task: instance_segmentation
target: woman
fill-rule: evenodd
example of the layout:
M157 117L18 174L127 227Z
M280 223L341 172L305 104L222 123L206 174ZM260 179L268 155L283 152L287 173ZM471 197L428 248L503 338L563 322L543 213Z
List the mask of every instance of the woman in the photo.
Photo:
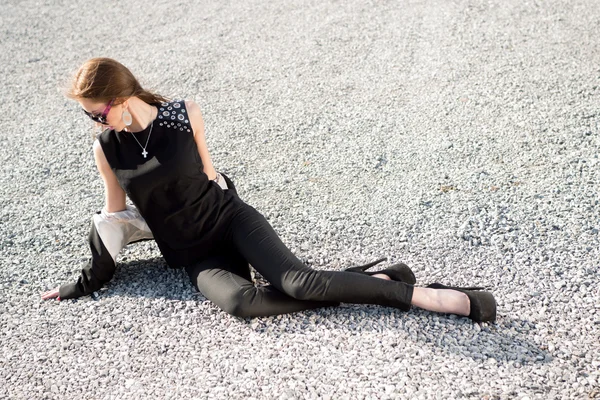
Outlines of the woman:
M92 259L84 268L78 281L41 294L43 299L68 299L90 294L113 277L118 252L128 243L154 238L169 266L185 268L192 282L206 297L230 314L242 317L268 316L333 305L341 302L375 304L409 310L412 305L428 310L467 316L476 321L494 321L496 316L496 304L492 294L475 288L451 288L436 283L426 288L414 287L414 274L405 264L398 264L378 273L364 271L375 263L345 271L317 271L303 264L282 242L263 216L239 198L231 181L215 171L206 145L203 121L198 105L191 101L173 101L144 90L126 67L111 58L94 58L86 62L76 73L68 96L78 101L86 115L106 128L93 145L96 164L105 185L106 207L94 217L90 237ZM257 288L251 281L249 263L271 284ZM127 195L136 207L125 205Z

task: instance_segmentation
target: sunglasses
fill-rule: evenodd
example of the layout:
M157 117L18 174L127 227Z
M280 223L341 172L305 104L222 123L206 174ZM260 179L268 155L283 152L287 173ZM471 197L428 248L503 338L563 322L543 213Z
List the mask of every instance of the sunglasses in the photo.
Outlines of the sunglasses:
M88 116L88 117L94 121L103 124L107 123L106 122L107 116L115 99L112 99L107 105L101 114L101 115L94 114L89 112L84 109L81 110Z

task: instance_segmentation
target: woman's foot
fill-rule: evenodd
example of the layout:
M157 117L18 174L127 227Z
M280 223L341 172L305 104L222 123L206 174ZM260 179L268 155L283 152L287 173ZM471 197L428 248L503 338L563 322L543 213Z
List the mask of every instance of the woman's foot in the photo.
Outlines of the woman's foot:
M448 313L466 316L470 315L470 302L468 296L464 293L454 290L443 290L415 287L413 293L411 304L427 310L443 313Z
M495 321L497 306L494 296L489 292L483 290L483 287L454 287L446 286L438 283L434 283L427 286L428 288L457 291L466 294L469 300L470 310L468 317L477 322Z
M486 291L468 290L461 288L453 288L438 284L434 284L432 288L414 288L413 297L411 304L427 310L445 313L450 313L468 317L477 322L495 321L496 317L496 303L492 294Z

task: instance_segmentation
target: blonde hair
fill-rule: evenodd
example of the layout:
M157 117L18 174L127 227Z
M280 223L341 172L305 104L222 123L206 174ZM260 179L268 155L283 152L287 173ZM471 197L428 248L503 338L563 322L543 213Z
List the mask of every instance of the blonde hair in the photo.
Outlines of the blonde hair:
M85 99L91 99L101 102L108 103L110 100L115 99L115 104L121 104L127 97L135 96L149 104L169 101L166 97L152 92L143 88L127 67L115 60L110 58L92 58L85 62L76 72L69 87L66 92L66 96L74 100Z

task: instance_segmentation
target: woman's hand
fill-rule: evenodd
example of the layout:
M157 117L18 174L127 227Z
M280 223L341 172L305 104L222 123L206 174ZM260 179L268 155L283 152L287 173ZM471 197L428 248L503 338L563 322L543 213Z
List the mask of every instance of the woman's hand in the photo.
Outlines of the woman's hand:
M59 287L56 288L51 290L44 293L42 293L41 298L44 300L55 298L60 301L59 292Z

